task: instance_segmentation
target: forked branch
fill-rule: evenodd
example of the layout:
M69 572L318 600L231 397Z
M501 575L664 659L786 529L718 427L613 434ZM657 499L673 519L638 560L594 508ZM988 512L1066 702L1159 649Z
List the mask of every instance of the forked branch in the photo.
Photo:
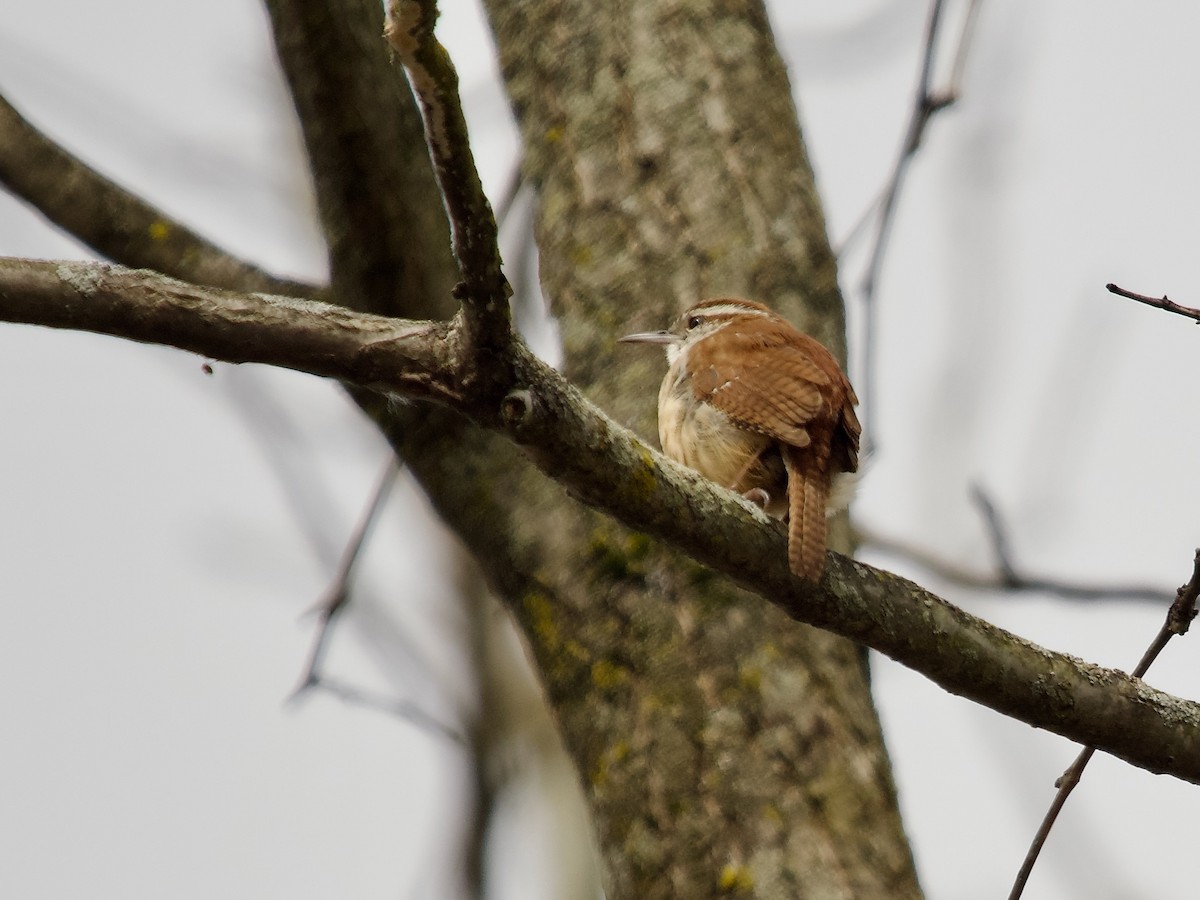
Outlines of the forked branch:
M1056 782L1057 792L1034 837L1009 895L1009 900L1018 900L1022 896L1030 875L1051 830L1071 793L1078 784L1086 767L1096 751L1095 746L1086 746ZM1194 554L1192 574L1188 582L1178 588L1175 598L1159 631L1133 672L1135 678L1142 678L1173 636L1186 634L1197 613L1197 602L1200 597L1200 548Z

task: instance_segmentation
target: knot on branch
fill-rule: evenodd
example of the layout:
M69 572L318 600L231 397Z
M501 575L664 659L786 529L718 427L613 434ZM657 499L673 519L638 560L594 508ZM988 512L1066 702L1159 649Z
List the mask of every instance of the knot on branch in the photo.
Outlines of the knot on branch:
M1191 622L1197 617L1197 602L1200 597L1200 548L1196 548L1194 560L1194 569L1192 578L1178 589L1176 597L1168 613L1166 628L1172 634L1183 635L1188 632Z
M451 296L460 303L473 304L483 304L490 313L499 308L507 308L507 302L513 295L514 291L506 276L501 271L495 271L493 279L485 279L482 284L474 284L463 281L457 282L451 291Z
M500 406L500 413L502 421L509 430L518 430L529 421L534 401L532 394L528 389L513 389L502 399Z

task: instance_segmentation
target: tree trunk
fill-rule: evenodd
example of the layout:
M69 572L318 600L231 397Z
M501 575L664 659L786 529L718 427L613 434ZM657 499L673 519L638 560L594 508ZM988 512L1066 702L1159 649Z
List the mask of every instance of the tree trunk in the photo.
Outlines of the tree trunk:
M787 621L776 611L596 515L571 516L536 534L542 576L572 587L554 604L527 601L518 609L593 807L610 897L710 897L723 890L758 897L910 897L919 893L861 654L845 640ZM653 402L664 361L612 343L622 333L662 326L678 311L701 297L735 294L768 302L844 356L843 313L831 251L784 69L760 3L603 3L488 0L502 65L524 138L525 174L537 188L542 287L563 330L567 376L619 420L653 436Z

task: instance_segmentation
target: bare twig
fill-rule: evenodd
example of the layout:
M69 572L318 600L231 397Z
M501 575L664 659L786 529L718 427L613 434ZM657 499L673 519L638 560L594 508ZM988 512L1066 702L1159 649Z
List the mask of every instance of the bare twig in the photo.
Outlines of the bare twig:
M475 166L457 88L458 77L448 54L433 35L438 12L436 0L389 0L384 34L405 69L422 111L429 150L451 224L453 248L464 279L457 296L462 301L468 346L491 351L503 348L511 337L509 299L512 292L503 274L498 245L498 227Z
M330 376L361 386L439 402L521 446L535 465L585 503L605 511L624 524L669 543L766 598L796 620L851 638L923 673L952 692L1082 744L1092 745L1141 767L1200 783L1200 704L1172 697L1122 673L1048 651L977 618L900 577L830 553L825 577L818 586L799 581L787 569L784 529L730 492L653 451L607 417L517 339L510 342L500 369L512 372L502 402L495 402L494 388L463 379L460 332L449 323L405 322L315 302L202 288L148 273L99 264L0 260L0 320L82 329L192 349L214 359L264 362Z
M463 870L474 897L485 897L487 837L496 814L498 795L495 767L488 764L496 753L498 736L506 711L499 701L500 686L495 655L494 626L490 614L494 603L477 568L466 554L458 549L455 578L466 616L467 641L474 682L477 686L477 709L465 733L473 759L474 801L463 839Z
M1200 596L1200 548L1194 554L1193 571L1190 580L1179 588L1162 627L1132 673L1132 678L1142 678L1173 636L1186 634L1197 612L1197 600ZM1071 765L1056 782L1057 793L1031 844L1009 895L1009 900L1019 900L1048 835L1072 791L1077 785L1096 748L1088 745L1080 753Z
M391 455L374 489L368 504L344 549L333 584L313 610L319 617L318 629L303 675L288 701L297 702L314 690L322 691L348 704L359 706L399 719L458 744L478 755L474 730L464 732L427 711L418 702L387 696L344 681L324 672L325 657L332 640L335 623L341 622L341 614L352 600L351 585L355 571L366 544L400 472L399 460ZM475 765L473 769L478 772L482 767Z
M1000 572L1005 586L1012 587L1019 583L1012 557L1007 534L996 508L983 488L977 484L971 486L970 497L980 510L990 538L996 564Z
M870 204L839 250L841 256L850 243L865 230L865 224L878 209L875 238L860 287L864 307L863 394L867 398L865 432L873 434L874 404L876 400L874 367L877 336L875 302L878 284L901 191L910 163L921 145L930 121L939 112L954 104L960 96L961 82L981 0L972 0L960 34L948 89L936 92L933 87L933 74L938 36L944 5L943 0L933 0L926 30L918 88L900 153L885 187L878 198Z
M959 41L952 66L946 94L955 99L960 97L966 64L978 19L978 15L982 4L982 0L971 0L964 18Z
M351 584L357 563L399 474L399 467L395 457L389 456L386 466L372 493L371 499L346 546L332 586L314 610L319 616L318 630L302 678L289 699L295 703L312 689L322 690L345 702L366 707L401 719L460 744L467 744L466 738L458 731L425 711L415 702L386 697L342 681L323 672L323 664L332 637L334 625L351 599Z
M1048 593L1065 600L1091 602L1107 600L1150 602L1161 604L1171 595L1169 591L1149 585L1137 585L1087 584L1027 574L1017 570L1007 577L998 573L986 573L948 561L916 545L897 538L883 535L856 523L855 532L862 546L872 547L908 560L942 581L970 589L985 590L1000 590L1017 593Z
M927 25L918 89L899 156L879 202L879 215L876 226L875 240L861 286L864 302L870 304L873 300L898 200L910 162L921 145L928 124L934 114L950 105L955 98L933 94L932 79L938 31L944 6L943 0L933 0Z
M1066 599L1086 600L1105 599L1137 599L1160 603L1170 598L1169 592L1152 587L1132 585L1086 585L1024 574L1016 564L1007 529L997 508L983 488L977 484L971 486L971 497L981 512L989 537L999 576L999 587L1011 591L1035 591L1055 594Z
M982 0L972 0L967 12L956 49L949 84L945 90L936 91L932 85L938 35L944 6L943 0L933 0L926 30L918 88L899 156L880 196L869 205L864 221L868 219L872 210L879 209L875 241L861 287L865 299L869 301L874 296L898 200L909 164L922 143L930 122L936 114L957 102L961 93L961 83ZM858 233L861 229L857 224L851 233ZM844 242L841 252L846 251Z
M320 670L330 640L333 623L350 599L350 586L355 567L367 538L377 519L395 482L399 470L396 458L390 454L385 469L373 492L371 500L348 542L341 558L333 585L316 609L320 619L317 634L303 676L293 695L297 697L310 688L319 685L322 681Z
M1110 282L1105 288L1110 292L1156 308L1193 319L1196 323L1200 325L1200 309L1195 309L1178 304L1171 300L1164 294L1160 299L1126 290Z
M136 268L149 268L199 284L304 297L317 296L319 289L311 285L274 277L222 250L155 207L112 182L49 139L0 96L0 185L34 206L43 215L102 256Z
M344 702L378 711L409 722L429 732L437 734L459 745L469 746L469 742L462 733L431 715L412 702L374 694L359 687L347 684L329 676L322 675L319 679L320 688Z

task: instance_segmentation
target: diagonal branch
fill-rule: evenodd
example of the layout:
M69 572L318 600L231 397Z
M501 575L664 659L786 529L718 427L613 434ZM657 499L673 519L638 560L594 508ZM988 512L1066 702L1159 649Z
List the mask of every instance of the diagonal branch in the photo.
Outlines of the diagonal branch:
M793 618L861 642L922 673L946 689L1028 723L1100 749L1141 767L1200 783L1200 705L1152 689L1138 679L1042 648L970 615L905 579L834 554L820 586L810 586L788 573L783 528L729 492L655 453L601 412L514 339L503 368L513 376L501 403L461 379L462 336L451 325L386 319L310 301L199 288L149 273L93 264L0 260L0 320L81 329L180 347L232 362L254 361L289 367L444 404L522 446L536 465L580 499L632 527L669 542L775 604Z
M169 273L198 284L305 297L315 296L317 289L310 285L271 276L255 266L239 260L164 213L103 176L45 136L0 95L0 185L36 208L41 214L103 257L131 266Z
M451 59L432 33L439 14L435 0L389 0L384 35L408 73L409 80L422 111L429 150L451 224L453 245L463 278L459 299L463 301L469 345L494 350L503 349L511 335L508 299L512 292L501 270L497 224L475 166L458 91L458 77Z

